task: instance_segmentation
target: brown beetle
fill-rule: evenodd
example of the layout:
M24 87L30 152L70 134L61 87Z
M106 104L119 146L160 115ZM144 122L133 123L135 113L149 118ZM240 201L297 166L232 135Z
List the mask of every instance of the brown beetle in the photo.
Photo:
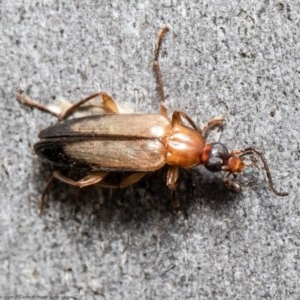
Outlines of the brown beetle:
M64 111L59 113L52 108L36 102L18 93L17 98L20 102L57 116L59 122L55 125L47 128L39 133L40 141L34 145L34 149L39 157L52 163L56 169L44 190L42 197L44 200L45 194L54 178L71 185L82 188L90 185L99 184L106 187L112 187L123 188L138 181L149 172L155 171L168 164L169 168L167 174L167 186L172 192L174 200L176 184L180 168L191 168L199 165L203 165L212 172L224 171L224 182L230 188L236 191L240 191L240 186L234 179L236 174L241 173L246 167L256 165L251 157L258 157L261 161L266 172L269 184L274 193L279 196L284 196L288 194L275 189L266 160L261 152L254 148L248 148L241 150L228 150L222 143L206 143L206 137L211 129L222 126L225 120L223 117L215 117L199 129L195 124L184 112L174 111L170 120L163 102L165 98L161 73L158 61L160 48L165 34L168 30L168 26L163 26L159 32L154 54L154 61L153 66L158 84L160 95L160 112L155 114L120 114L117 105L109 95L103 92L93 94L81 100ZM91 100L100 97L105 113L66 120L70 116ZM125 172L129 175L116 184L108 184L105 179L110 172ZM64 170L83 170L87 173L81 180L74 180L62 174ZM250 156L251 163L247 163L243 157Z

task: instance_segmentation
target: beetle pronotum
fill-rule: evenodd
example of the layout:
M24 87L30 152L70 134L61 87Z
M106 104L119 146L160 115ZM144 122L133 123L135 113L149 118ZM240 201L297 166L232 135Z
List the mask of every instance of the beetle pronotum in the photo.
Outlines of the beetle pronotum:
M266 160L261 151L251 147L240 150L228 150L225 145L218 142L210 143L206 142L207 135L213 128L222 126L225 120L223 117L215 117L199 129L183 111L174 111L171 118L169 118L164 103L165 98L162 77L158 61L161 44L168 29L165 24L159 32L154 52L153 66L160 95L160 112L153 114L120 114L117 106L112 97L103 92L97 92L77 102L63 112L59 113L49 106L38 103L18 93L17 98L21 103L34 107L56 116L59 122L55 125L42 130L39 135L40 141L34 145L34 149L39 157L52 163L56 169L44 190L42 196L42 204L48 189L54 178L71 185L81 188L96 184L106 187L115 188L122 188L137 182L149 172L153 172L167 165L168 169L166 183L175 200L175 190L180 168L191 168L202 164L210 171L215 172L224 171L223 179L226 185L237 192L241 190L239 183L235 181L235 175L241 173L247 166L257 166L251 157L258 157L263 165L270 187L277 196L285 196L289 194L275 189L271 175ZM78 118L66 119L91 100L100 97L105 113ZM106 183L106 177L111 172L124 172L128 175L116 184ZM87 173L81 180L75 180L63 174L64 170L83 170ZM244 160L246 156L250 156L251 163Z

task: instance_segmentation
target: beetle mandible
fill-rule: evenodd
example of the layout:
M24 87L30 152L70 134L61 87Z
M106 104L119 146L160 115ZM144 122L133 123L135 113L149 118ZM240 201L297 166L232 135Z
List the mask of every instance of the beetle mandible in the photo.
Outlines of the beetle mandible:
M173 201L176 206L175 190L180 168L190 168L200 165L213 172L224 172L223 179L227 187L237 192L241 190L239 183L235 180L236 175L240 173L247 167L257 165L253 162L246 162L244 157L257 157L262 162L270 187L276 195L285 197L288 193L278 191L275 187L265 158L261 151L252 147L239 150L228 150L224 144L217 142L207 144L206 139L211 130L224 124L225 117L215 117L200 128L197 127L190 117L181 111L174 111L171 118L168 117L167 110L164 104L165 97L162 77L158 60L161 45L168 28L165 24L158 33L157 41L155 45L153 67L157 82L160 96L160 109L158 113L152 114L121 114L113 98L104 92L97 92L81 100L59 113L51 107L33 101L17 92L17 99L22 103L49 113L57 117L58 123L41 131L39 135L40 140L34 146L34 150L39 157L53 164L55 171L43 191L41 204L43 202L47 191L54 178L71 185L81 188L96 184L106 187L115 188L122 188L137 182L148 173L158 170L167 164L168 168L166 183L172 194ZM101 98L103 108L105 113L78 118L66 119L94 98ZM105 180L109 172L124 172L128 175L118 183L110 184ZM83 170L87 173L81 180L75 180L63 174L65 170Z

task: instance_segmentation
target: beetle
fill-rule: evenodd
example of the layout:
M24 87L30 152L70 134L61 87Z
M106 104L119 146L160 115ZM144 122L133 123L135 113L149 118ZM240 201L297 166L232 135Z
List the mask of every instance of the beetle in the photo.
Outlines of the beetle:
M154 50L153 67L157 82L160 98L160 109L158 113L150 114L121 114L113 98L104 92L97 92L79 101L63 111L58 112L52 107L36 102L18 92L17 99L22 103L49 113L57 117L58 123L41 131L39 135L40 140L34 145L35 152L42 159L52 163L55 169L51 178L44 189L42 196L42 204L48 189L54 178L73 186L81 188L96 184L106 187L115 188L122 188L135 183L148 173L156 171L167 165L168 167L166 185L171 191L173 200L176 206L175 190L180 168L190 168L201 165L212 172L224 172L223 179L227 187L237 192L241 190L240 184L235 180L236 175L240 173L247 167L256 166L253 157L258 158L262 163L271 189L277 196L285 196L289 194L275 189L266 159L261 151L252 147L239 150L228 150L224 144L218 142L208 143L206 139L210 131L217 127L222 128L225 121L225 117L214 117L199 129L190 117L181 111L174 111L170 119L164 104L165 96L161 72L158 60L161 45L168 28L165 24L158 33L157 40ZM84 107L89 101L101 97L104 113L69 119L74 113ZM123 172L127 175L117 183L110 183L106 181L107 175L113 172ZM81 179L75 180L63 174L65 170L80 171L84 170L85 174ZM245 160L250 157L250 162Z

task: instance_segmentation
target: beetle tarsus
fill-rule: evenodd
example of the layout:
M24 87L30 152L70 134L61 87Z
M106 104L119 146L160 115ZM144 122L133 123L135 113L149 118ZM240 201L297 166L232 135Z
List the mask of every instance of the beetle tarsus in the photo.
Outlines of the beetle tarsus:
M171 190L172 206L172 210L175 215L179 215L181 212L181 206L179 198L177 196L176 190Z
M46 201L45 202L46 195L50 187L54 180L55 179L53 175L52 175L49 179L43 190L40 201L39 206L39 214L41 215L43 214L44 208Z

